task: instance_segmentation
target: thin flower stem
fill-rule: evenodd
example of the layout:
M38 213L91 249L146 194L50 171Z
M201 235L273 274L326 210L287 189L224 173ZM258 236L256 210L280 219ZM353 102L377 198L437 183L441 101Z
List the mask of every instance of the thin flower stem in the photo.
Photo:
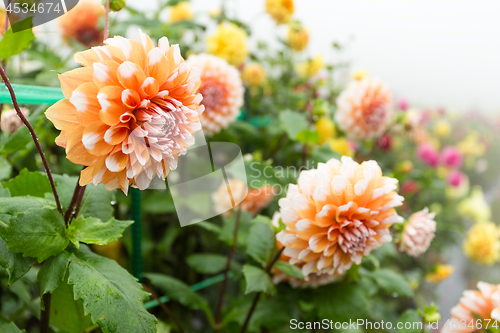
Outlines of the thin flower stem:
M258 292L255 296L250 309L240 332L241 333L245 333L253 313L260 299L262 292ZM279 259L281 255L284 250L283 246L276 254L271 262L267 265L266 269L266 273L270 273L271 270L274 265Z
M182 326L178 320L172 312L167 306L153 291L153 290L144 284L141 285L143 285L143 289L151 294L153 298L157 301L160 306L165 312L169 317L169 318L173 320L175 324L181 333L185 333L185 332Z
M74 212L69 222L71 221L71 219L76 218L79 212L82 202L86 188L86 186L80 186L80 187L76 203L76 206Z
M64 214L64 219L67 226L68 224L68 222L70 218L71 217L76 203L78 198L81 186L79 185L80 177L81 176L79 176L75 186L73 194L70 202Z
M106 0L105 14L105 18L104 35L104 40L105 42L108 38L109 34L109 20L110 4L110 0Z
M49 333L50 331L49 324L50 314L50 310L51 294L47 293L42 296L44 306L44 310L41 310L40 325L40 333Z
M220 294L217 307L215 321L215 332L218 332L220 329L220 322L225 293L227 288L228 274L230 269L232 257L236 246L238 234L239 224L241 216L241 205L237 211L237 215L235 221L234 231L233 238L233 242L231 246L228 254L225 268L224 273L224 279L222 283Z
M33 128L29 122L20 109L16 98L15 93L9 80L8 79L4 69L0 67L0 74L4 82L10 93L13 104L18 116L19 116L28 129L32 137L36 147L40 155L50 183L55 200L58 211L62 214L62 210L58 195L56 189L54 181L49 167L44 153L40 145L36 134Z

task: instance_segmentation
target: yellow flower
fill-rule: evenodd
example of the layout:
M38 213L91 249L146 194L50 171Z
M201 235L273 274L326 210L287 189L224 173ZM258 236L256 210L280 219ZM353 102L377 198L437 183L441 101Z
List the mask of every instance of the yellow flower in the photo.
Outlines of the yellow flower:
M263 84L266 78L266 74L264 69L260 64L253 62L245 65L244 70L243 68L242 78L245 83L247 83L252 86L257 87Z
M320 137L320 144L324 143L329 139L334 137L336 133L336 130L335 125L330 117L322 117L318 119L318 120L315 124L316 129L319 133Z
M170 22L172 23L176 23L191 20L193 16L190 5L188 1L183 1L174 6L171 7L170 14Z
M464 244L464 252L470 259L479 263L487 265L491 265L496 262L497 262L500 257L500 231L496 224L492 222L486 222L482 223L479 223L473 226L469 231Z
M354 80L361 81L364 77L369 76L369 73L365 70L356 70L352 75L352 77Z
M486 147L484 143L480 139L479 133L475 131L470 131L465 139L460 142L456 147L461 151L463 155L470 156L479 157L484 155L486 151Z
M452 129L450 123L446 120L440 120L435 124L434 129L434 134L440 138L445 138L449 136L451 132Z
M307 78L310 77L314 76L324 65L323 59L321 55L319 55L314 58L306 61L300 64L299 64L297 69L300 75Z
M331 138L327 140L327 142L330 146L330 147L333 151L346 156L353 157L355 152L346 138Z
M225 24L220 24L216 33L207 39L208 48L207 52L224 59L232 65L237 66L241 64L248 55L247 42L247 35L244 30L232 23Z
M294 11L294 5L293 0L266 0L266 12L271 15L274 20L275 20L277 24L284 24L289 22Z
M301 51L305 49L308 43L309 38L309 34L307 30L299 22L295 22L290 24L288 32L288 42L291 48L296 51Z
M459 203L457 208L459 213L466 216L470 217L474 222L482 222L490 220L492 214L490 205L486 201L481 187L475 186L472 190L470 196Z
M397 169L398 171L403 173L407 173L411 172L414 168L414 167L413 163L409 160L406 160L398 164Z
M449 277L454 271L454 267L452 265L440 264L438 265L437 265L433 271L425 276L425 280L428 282L437 284L438 283L443 281Z

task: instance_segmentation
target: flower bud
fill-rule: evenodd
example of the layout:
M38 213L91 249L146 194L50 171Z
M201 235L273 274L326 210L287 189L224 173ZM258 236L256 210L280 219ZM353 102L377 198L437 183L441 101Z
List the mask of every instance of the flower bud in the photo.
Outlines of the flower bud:
M109 0L109 6L110 10L116 12L122 10L126 5L126 0ZM102 0L102 4L105 8L106 6L106 0Z

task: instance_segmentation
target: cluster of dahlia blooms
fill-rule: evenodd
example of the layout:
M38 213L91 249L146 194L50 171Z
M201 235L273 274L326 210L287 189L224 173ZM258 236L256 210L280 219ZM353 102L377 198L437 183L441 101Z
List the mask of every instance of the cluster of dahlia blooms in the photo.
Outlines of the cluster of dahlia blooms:
M170 170L176 169L178 156L186 153L187 148L194 144L193 133L201 129L200 118L203 112L202 97L198 92L201 83L199 69L190 67L184 62L178 45L170 46L167 37L160 38L157 48L146 34L139 32L140 41L130 40L119 36L105 40L105 45L75 54L75 61L83 66L58 76L65 98L52 106L46 112L46 116L61 133L55 142L66 149L67 158L74 163L87 166L81 173L80 185L104 183L108 189L120 188L126 193L130 184L145 190L155 176L165 179Z
M335 119L341 129L345 132L348 137L365 140L375 138L381 135L386 129L389 123L392 114L391 95L389 89L379 81L374 79L369 76L365 76L361 79L352 81L345 90L341 93L337 99L337 111L335 115Z
M494 285L483 282L478 282L477 286L478 290L465 290L459 302L459 304L452 308L450 322L454 321L457 325L448 325L442 329L442 333L468 333L476 331L480 328L474 324L469 325L471 322L476 323L478 319L483 321L485 320L492 319L491 325L493 325L493 321L497 320L500 321L500 285ZM481 323L486 325L486 321Z
M328 274L335 276L342 275L354 264L360 264L363 257L384 243L392 240L389 228L395 223L403 223L403 218L398 215L393 207L401 206L404 199L395 192L397 185L397 179L382 176L382 170L375 161L368 161L358 164L349 157L343 156L341 160L332 159L325 163L319 163L318 168L301 172L297 185L290 184L286 197L279 200L281 218L287 228L277 233L277 240L285 246L284 255L290 257L290 263L298 265L306 276L311 273Z
M400 244L400 250L414 257L417 257L424 253L429 248L431 241L435 238L436 222L434 221L435 213L430 213L427 207L422 210L411 215L407 224L405 225L404 230L401 236Z
M98 2L88 0L79 2L72 10L61 16L58 21L62 31L63 37L67 39L74 39L86 46L89 47L95 46L101 44L103 37L103 30L98 24L100 19L104 14L104 7Z
M243 104L244 88L239 71L223 59L209 54L190 55L186 62L188 66L200 68L201 72L201 83L199 90L203 97L202 105L206 108L201 120L205 134L212 135L217 133L225 128L237 118L240 113L240 109Z

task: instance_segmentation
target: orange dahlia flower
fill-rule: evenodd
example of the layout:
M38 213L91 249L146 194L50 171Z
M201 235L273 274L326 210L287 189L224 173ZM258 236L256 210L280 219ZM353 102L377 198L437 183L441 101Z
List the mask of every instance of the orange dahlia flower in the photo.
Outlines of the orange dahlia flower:
M401 205L404 198L396 193L397 179L382 176L382 170L375 161L369 161L358 164L349 157L343 156L341 160L332 159L325 163L319 163L318 168L301 172L298 181L298 185L290 184L288 189L287 196L279 201L281 216L286 228L277 234L277 240L285 246L284 254L294 259L296 263L303 262L302 273L307 276L311 273L328 274L336 276L344 274L354 263L360 264L363 257L384 243L392 240L389 228L392 224L404 222L402 218L397 214L394 208Z
M64 38L69 39L74 39L88 47L96 46L101 44L103 39L103 30L98 25L100 19L104 14L104 7L98 2L90 0L84 0L86 1L81 1L72 9L67 13L63 15L58 19Z
M177 167L177 158L186 152L187 148L195 143L192 133L202 128L199 121L204 108L200 103L203 97L197 92L200 85L200 69L188 67L181 56L178 44L170 46L167 37L160 38L157 48L146 34L140 32L140 42L118 36L107 40L104 45L75 54L75 61L84 66L58 76L65 98L52 106L46 112L46 116L61 133L55 142L66 149L67 158L74 163L88 166L81 172L80 185L104 183L108 189L121 188L126 194L129 184L145 190L156 174L163 180L169 172Z
M490 329L494 325L494 321L500 321L500 285L493 285L483 282L478 282L477 286L478 290L465 290L460 299L459 304L451 309L451 313L450 324L445 326L442 331L444 333L469 333L483 329L484 330L488 321L484 321L490 318ZM481 328L476 324L481 321Z
M243 99L244 89L240 74L236 68L232 66L223 59L209 54L190 55L186 62L189 66L201 68L201 85L199 91L204 97L203 102L205 109L201 121L205 134L212 135L217 133L225 128L237 118L240 112L240 108L243 104Z
M335 119L340 127L348 136L358 139L371 139L381 135L383 131L387 128L392 112L391 99L391 94L387 87L380 82L368 76L366 76L360 80L354 80L348 86L340 95L337 99L337 105L338 109L335 115Z

